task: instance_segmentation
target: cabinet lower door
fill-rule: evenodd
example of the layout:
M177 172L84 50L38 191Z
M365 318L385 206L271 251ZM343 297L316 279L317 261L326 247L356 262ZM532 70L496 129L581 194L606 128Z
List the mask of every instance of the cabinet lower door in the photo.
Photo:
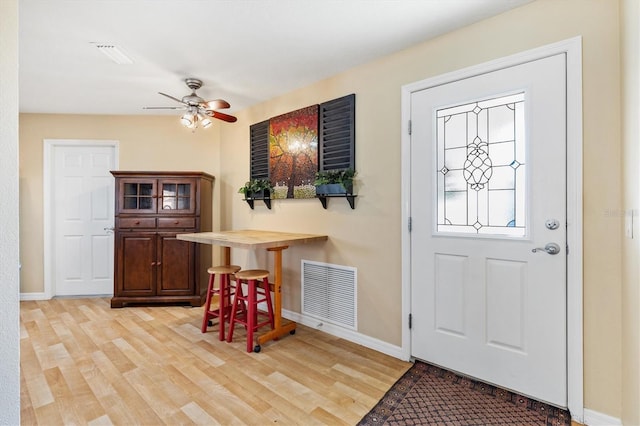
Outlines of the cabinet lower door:
M156 272L157 268L156 255L156 233L123 232L117 236L118 240L117 251L116 290L115 294L122 297L154 296L156 292Z
M195 243L185 241L176 239L176 233L158 233L157 256L158 261L157 274L157 296L183 296L194 295L195 289Z

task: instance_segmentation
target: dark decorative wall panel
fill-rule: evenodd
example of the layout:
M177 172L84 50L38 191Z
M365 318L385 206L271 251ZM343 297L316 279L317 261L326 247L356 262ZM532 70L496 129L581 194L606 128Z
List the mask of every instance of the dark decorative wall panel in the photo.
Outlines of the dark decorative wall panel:
M250 126L250 179L254 179L269 178L269 120L264 121Z
M352 94L320 104L319 119L319 170L326 170L345 169L350 168L355 169L355 94Z

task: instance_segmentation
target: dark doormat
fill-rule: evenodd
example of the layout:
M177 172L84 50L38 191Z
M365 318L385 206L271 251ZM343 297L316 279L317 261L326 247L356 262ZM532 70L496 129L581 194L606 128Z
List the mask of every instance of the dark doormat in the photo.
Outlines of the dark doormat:
M465 377L426 363L416 361L414 365L400 378L376 405L358 424L362 426L377 425L536 425L570 425L570 415L568 411Z

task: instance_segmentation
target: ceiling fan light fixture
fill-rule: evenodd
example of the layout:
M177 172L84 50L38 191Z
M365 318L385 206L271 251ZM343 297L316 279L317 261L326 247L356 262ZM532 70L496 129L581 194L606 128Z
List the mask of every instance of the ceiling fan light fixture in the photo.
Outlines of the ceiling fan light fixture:
M194 125L195 119L195 115L191 113L187 112L181 117L180 121L183 126L187 127L191 127Z
M212 120L207 117L205 117L205 118L201 120L201 124L204 129L209 128L212 124Z
M237 121L236 117L230 115L215 111L216 107L223 109L231 107L229 103L223 99L219 99L207 101L197 95L195 91L203 85L200 79L189 78L184 81L192 91L191 95L187 95L181 99L175 97L161 92L159 94L183 105L180 107L142 107L145 109L181 109L186 111L180 118L180 122L183 126L195 131L199 126L205 129L212 126L212 117L227 122L232 123Z

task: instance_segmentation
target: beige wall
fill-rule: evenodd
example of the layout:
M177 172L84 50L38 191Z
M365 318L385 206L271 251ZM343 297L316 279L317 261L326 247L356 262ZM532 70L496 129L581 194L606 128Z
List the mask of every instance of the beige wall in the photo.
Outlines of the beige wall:
M189 170L206 172L216 176L219 169L219 126L213 129L199 130L194 133L178 125L178 116L116 116L20 114L20 232L22 269L21 274L21 289L23 293L44 292L43 265L43 139L98 139L119 141L119 170L185 171ZM218 224L219 197L214 196L214 227ZM217 178L215 184L220 184Z
M625 0L621 2L622 77L622 124L624 200L623 204L627 221L633 220L633 239L626 236L623 240L622 325L622 419L625 425L640 425L640 261L640 195L638 182L640 182L640 122L638 118L640 114L640 3L636 0Z
M148 119L137 117L83 117L77 125L78 118L21 115L21 157L30 156L21 163L21 188L28 192L21 196L21 238L30 245L20 253L35 271L27 281L23 268L23 291L40 291L42 278L41 138L104 138L121 140L121 168L201 169L217 176L215 197L221 201L220 228L259 228L329 234L330 240L322 248L307 246L290 248L284 257L284 309L300 311L300 258L358 267L358 332L393 345L400 345L402 324L401 309L400 87L407 83L576 36L583 36L584 166L584 293L585 407L616 417L622 416L621 323L622 266L621 261L622 230L619 212L622 207L621 174L619 17L617 0L539 0L528 5L344 73L238 113L238 123L221 126L219 138L214 137L212 148L205 142L191 143L182 134L167 138L171 125L154 134ZM249 177L248 126L273 116L351 93L356 93L356 167L358 171L356 210L351 210L345 200L331 200L326 211L317 200L276 200L271 211L260 205L251 211L236 191ZM233 259L246 265L266 260L252 258L250 254L236 251ZM145 160L144 153L160 144L164 147L153 159ZM175 146L188 150L176 163ZM625 381L625 389L637 386L637 380ZM202 151L210 152L211 166ZM637 192L636 178L631 189Z

